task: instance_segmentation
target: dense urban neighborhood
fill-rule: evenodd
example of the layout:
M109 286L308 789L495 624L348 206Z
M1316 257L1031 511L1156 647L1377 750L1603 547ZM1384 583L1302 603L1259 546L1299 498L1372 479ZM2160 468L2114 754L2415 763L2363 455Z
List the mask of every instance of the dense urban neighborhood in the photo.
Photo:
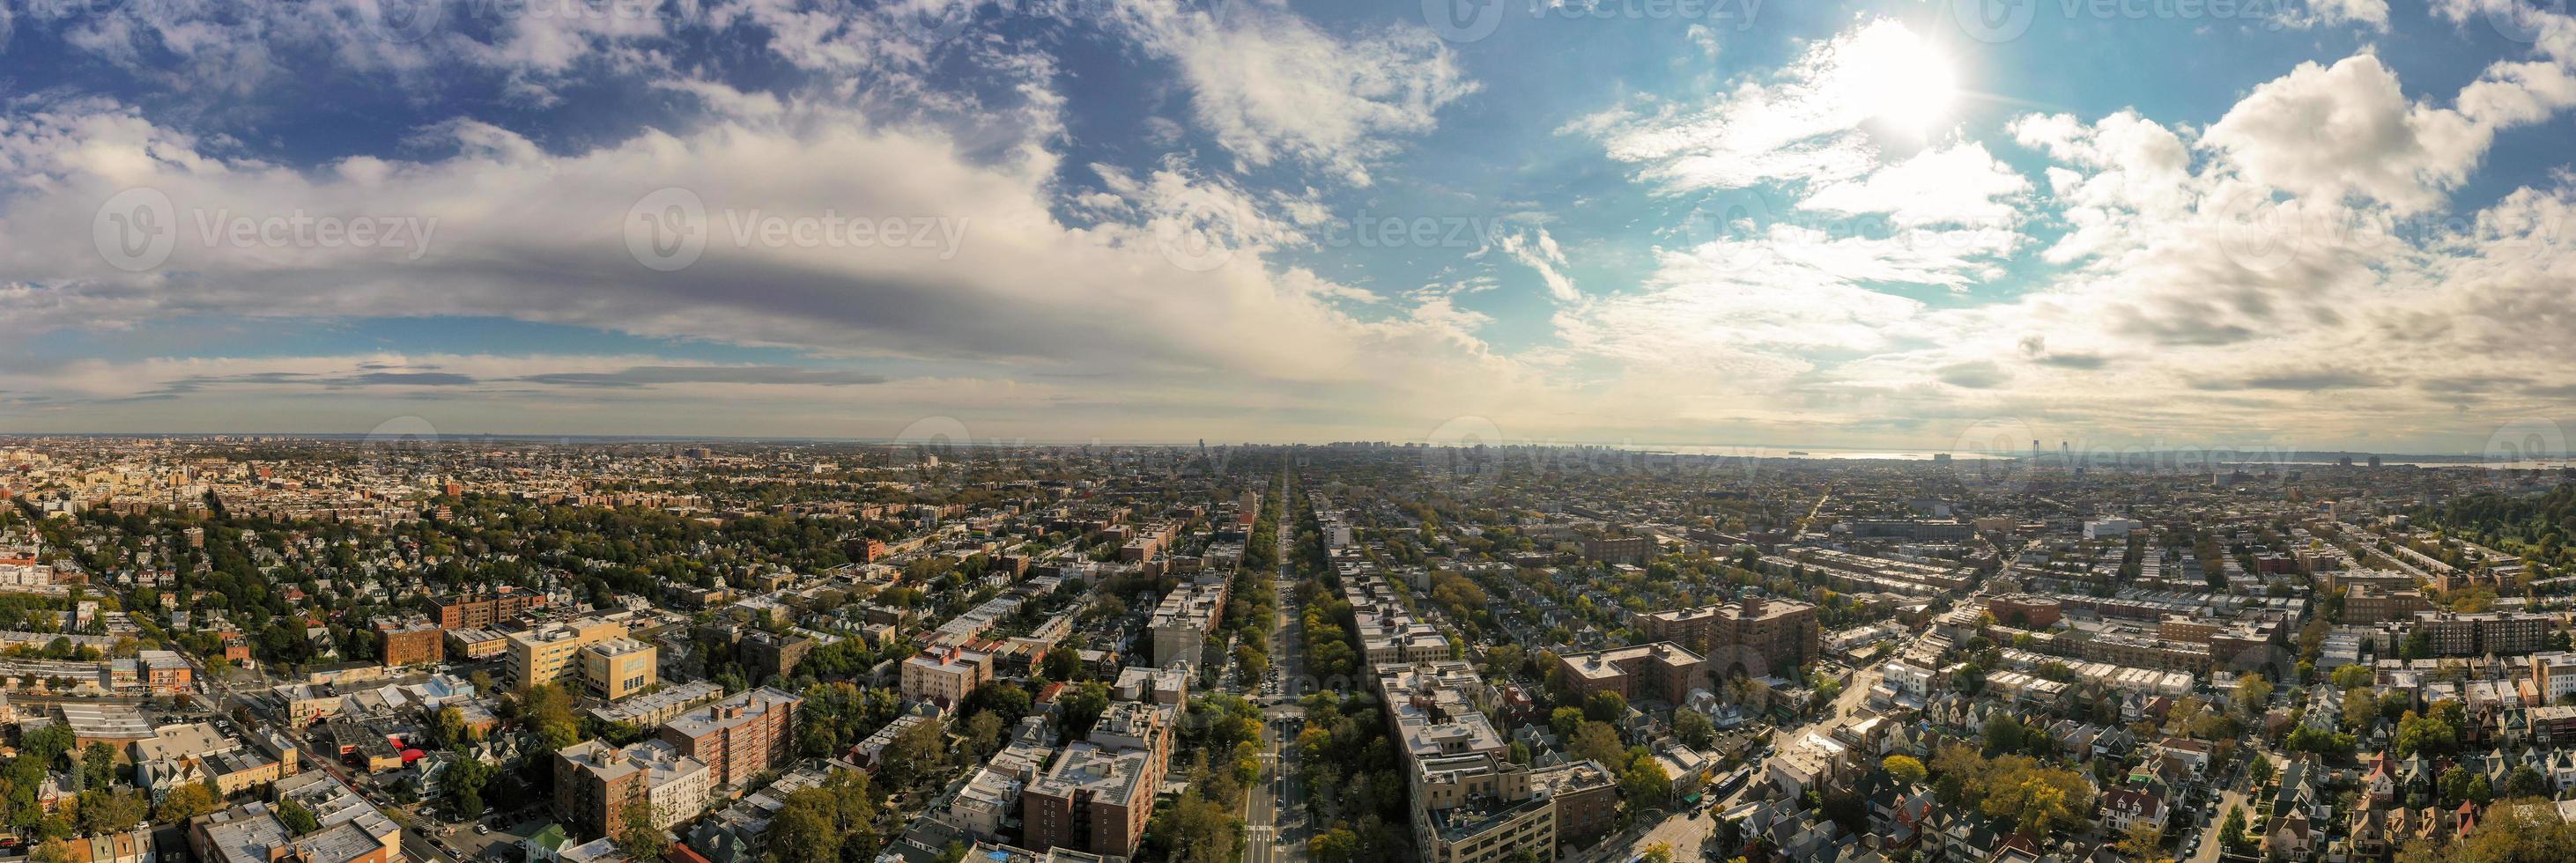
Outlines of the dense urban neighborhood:
M58 437L0 442L0 706L15 749L0 769L1 851L50 863L607 863L1155 861L1914 861L2564 859L2575 847L2576 706L2569 605L2576 592L2576 486L2563 468L2385 464L2374 458L2093 462L2036 447L2027 458L1854 459L1365 443L1288 447L936 447L840 444Z

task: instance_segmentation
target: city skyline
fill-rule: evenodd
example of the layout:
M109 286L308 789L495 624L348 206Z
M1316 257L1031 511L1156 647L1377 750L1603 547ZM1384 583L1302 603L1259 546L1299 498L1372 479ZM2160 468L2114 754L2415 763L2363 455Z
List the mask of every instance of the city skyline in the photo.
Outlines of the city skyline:
M37 3L0 17L10 99L0 113L0 433L439 433L1028 442L1387 441L1971 451L2032 437L2104 450L2224 448L2474 455L2564 454L2576 388L2565 385L2570 131L2576 131L2576 18L2509 0L2265 2L2233 4L1271 2L493 4L407 0L337 4Z

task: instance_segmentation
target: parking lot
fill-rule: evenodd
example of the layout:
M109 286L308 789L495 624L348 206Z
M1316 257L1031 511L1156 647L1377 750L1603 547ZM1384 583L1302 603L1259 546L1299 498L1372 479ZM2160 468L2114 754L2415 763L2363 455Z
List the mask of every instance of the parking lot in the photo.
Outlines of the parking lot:
M430 832L428 837L434 846L462 861L485 860L519 860L523 858L522 841L553 822L536 809L524 809L517 812L488 814L478 822L428 824L428 819L422 819ZM477 824L488 832L476 833Z

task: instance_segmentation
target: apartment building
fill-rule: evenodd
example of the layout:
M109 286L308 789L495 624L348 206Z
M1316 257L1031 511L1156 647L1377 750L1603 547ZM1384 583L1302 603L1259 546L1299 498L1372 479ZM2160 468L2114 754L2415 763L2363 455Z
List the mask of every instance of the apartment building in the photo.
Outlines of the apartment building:
M765 685L705 707L690 710L662 727L662 739L674 745L681 754L703 761L713 770L713 782L720 787L737 787L765 769L783 766L794 757L796 723L803 704L802 697Z
M2508 612L2462 613L2425 611L2414 615L2413 634L2425 635L2434 654L2442 656L2504 655L2528 654L2542 649L2548 631L2549 617L2542 615Z
M1652 556L1656 548L1653 538L1642 536L1630 537L1586 537L1581 542L1582 555L1586 560L1636 565L1642 564Z
M1374 672L1391 667L1446 660L1452 656L1451 642L1433 625L1416 619L1395 599L1392 586L1382 577L1345 575L1343 591L1352 608L1357 638L1362 648L1363 670Z
M1527 766L1509 760L1507 743L1479 711L1455 709L1466 696L1436 691L1458 681L1425 677L1414 689L1389 693L1390 717L1408 769L1416 845L1426 863L1498 863L1526 853L1539 861L1555 861L1559 823L1557 801Z
M629 634L627 627L620 623L602 618L591 617L551 623L525 631L511 633L508 637L506 670L512 687L524 687L556 682L566 675L579 670L576 660L581 649L591 644L612 639L626 638Z
M208 723L167 725L156 729L154 737L133 742L131 751L135 766L135 784L147 790L156 804L170 791L182 785L208 783L227 796L275 782L290 772L288 766L235 738L223 734Z
M1704 658L1670 641L1610 649L1566 654L1559 658L1559 669L1567 685L1583 700L1603 691L1615 692L1630 702L1651 698L1675 704L1683 702L1693 688L1711 688L1712 671Z
M1651 613L1639 617L1640 628L1649 639L1670 642L1721 662L1717 673L1762 676L1787 676L1814 659L1822 652L1822 636L1813 604L1749 596L1736 603Z
M506 653L509 640L500 632L487 629L457 629L447 631L450 653L466 660L483 660L501 657Z
M664 688L651 694L593 708L589 713L603 723L632 725L641 728L654 728L678 717L690 709L719 700L724 696L722 687L712 681L695 681Z
M1104 856L1131 857L1140 843L1151 814L1159 774L1149 753L1139 750L1110 750L1086 740L1070 744L1052 767L1029 784L1021 795L1023 829L1028 845L1040 848L1070 848Z
M992 655L958 647L927 649L905 661L901 666L900 693L907 701L928 702L952 707L962 703L963 699L994 677Z
M2546 701L2553 703L2572 693L2576 693L2576 653L2560 651L2533 654L2531 658L2531 673L2534 690Z
M779 635L764 631L755 631L745 635L737 647L756 681L790 676L796 668L819 644L814 638L795 634Z
M620 636L585 645L579 652L584 690L590 696L612 702L621 701L658 683L658 650L653 644Z
M387 667L433 664L443 661L445 654L444 631L424 618L405 621L377 620L376 629L380 640L383 664Z
M478 597L450 596L436 602L436 618L441 629L479 628L488 629L515 619L529 611L546 607L546 596L534 593L510 593Z
M2417 613L2432 610L2432 602L2418 589L2393 589L2371 584L2355 584L2348 588L2344 602L2344 622L2353 626L2412 619Z
M1221 621L1228 596L1228 586L1223 578L1181 587L1165 595L1152 614L1148 626L1152 638L1154 666L1163 667L1180 661L1195 670L1201 661L1206 637Z
M1180 708L1174 705L1134 701L1113 702L1081 741L1070 744L1052 766L1031 780L1021 794L1023 830L1030 846L1070 848L1106 856L1132 857L1152 811L1155 795L1167 772Z
M649 739L620 749L592 739L557 751L555 802L557 814L581 832L606 836L616 835L631 808L640 803L649 807L654 827L665 829L702 813L711 799L713 772L706 763L683 754L668 741Z
M1554 804L1557 835L1565 842L1579 843L1606 833L1615 826L1620 802L1615 778L1608 769L1596 761L1579 759L1532 771L1531 782L1535 788L1543 789Z
M2202 673L2208 669L2211 660L2210 645L2174 641L2140 635L2106 633L2080 642L2079 655L2083 660L2133 668L2147 668L2181 672Z
M2051 628L2063 619L2063 605L2057 598L2034 594L2017 593L1998 596L1987 601L1987 611L1998 623L2020 629L2041 630Z
M1919 541L1936 541L1959 542L1970 539L1974 533L1974 526L1954 519L1904 520L1876 519L1861 519L1850 522L1852 536L1863 538L1895 538Z

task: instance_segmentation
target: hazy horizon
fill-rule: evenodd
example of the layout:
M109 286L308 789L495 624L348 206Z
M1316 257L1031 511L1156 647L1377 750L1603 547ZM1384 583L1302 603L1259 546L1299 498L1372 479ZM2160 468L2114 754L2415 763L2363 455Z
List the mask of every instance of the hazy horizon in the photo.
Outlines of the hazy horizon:
M2493 455L2570 450L2570 216L2576 216L2576 17L2512 0L2307 0L2238 4L1360 2L1356 0L912 0L883 4L622 0L598 5L391 0L354 4L38 3L0 19L11 99L0 113L0 433L368 431L393 421L530 434L903 439L927 423L998 440L1510 441L1986 452L2034 438L2106 449L2241 447Z

